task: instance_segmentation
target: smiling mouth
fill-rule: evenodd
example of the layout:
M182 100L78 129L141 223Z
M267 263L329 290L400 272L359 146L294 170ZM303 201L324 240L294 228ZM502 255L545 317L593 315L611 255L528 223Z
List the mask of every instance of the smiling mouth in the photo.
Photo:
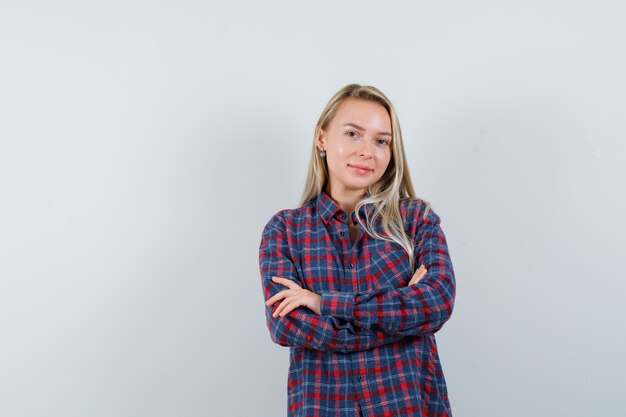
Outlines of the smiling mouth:
M374 171L370 168L365 168L351 165L347 165L351 168L357 173L362 174L368 173Z

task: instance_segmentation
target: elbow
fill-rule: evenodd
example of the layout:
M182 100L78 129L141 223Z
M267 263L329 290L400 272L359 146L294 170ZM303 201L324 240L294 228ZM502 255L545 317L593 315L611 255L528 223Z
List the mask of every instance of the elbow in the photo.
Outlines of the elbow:
M454 309L456 294L456 281L454 272L450 263L448 263L447 269L445 272L445 278L439 288L440 296L439 294L440 301L439 310L441 317L442 324L449 320Z
M286 347L289 346L285 340L278 337L277 336L275 333L271 332L270 331L270 336L273 343L277 344L277 345Z
M449 288L448 293L443 299L439 310L438 315L435 326L433 328L433 332L440 330L445 323L448 322L452 315L454 309L455 299L455 292L454 283Z
M450 319L452 310L447 308L443 308L436 312L432 312L426 316L420 327L420 333L434 333L440 330L446 322Z
M452 304L450 307L445 309L442 313L438 321L433 330L433 332L435 332L441 329L445 323L447 323L451 317L453 309L453 308Z
M276 345L287 347L291 346L288 342L287 340L282 333L275 330L275 328L271 327L269 329L270 333L270 337L273 343L278 344Z
M455 301L455 293L456 293L454 281L453 279L447 281L449 284L438 287L439 293L436 304L431 307L426 309L424 318L423 331L434 333L441 329L446 322L451 318L454 309Z
M266 311L266 324L269 331L271 340L272 342L281 346L288 346L287 339L283 327L279 322L278 319L273 317L271 308L268 308L269 311Z

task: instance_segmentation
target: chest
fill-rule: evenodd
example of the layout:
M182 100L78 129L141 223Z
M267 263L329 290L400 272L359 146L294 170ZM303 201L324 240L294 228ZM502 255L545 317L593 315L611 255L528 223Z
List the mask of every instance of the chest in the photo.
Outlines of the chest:
M391 286L395 288L406 286L412 277L408 255L402 246L394 242L373 238L359 226L354 227L340 222L333 224L320 224L310 230L299 230L291 241L292 246L290 249L300 280L306 288L314 292L329 291L342 291L359 292L376 290L385 286Z

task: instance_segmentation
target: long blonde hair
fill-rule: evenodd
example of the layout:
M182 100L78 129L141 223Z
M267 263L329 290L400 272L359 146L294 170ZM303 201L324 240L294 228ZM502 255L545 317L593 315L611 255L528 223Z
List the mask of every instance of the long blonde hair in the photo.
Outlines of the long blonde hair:
M388 166L382 177L375 183L368 187L368 195L358 202L355 208L357 220L367 233L374 238L395 242L403 247L409 256L411 269L414 270L414 252L413 243L405 232L400 211L400 198L416 199L406 159L400 126L395 110L389 99L379 90L372 86L362 86L358 84L349 84L339 90L329 101L325 107L316 125L308 172L300 207L314 200L325 187L329 177L325 158L321 157L317 148L316 142L321 130L326 129L342 102L349 98L372 101L382 105L387 111L390 117L392 130L391 151L391 158ZM381 217L385 235L379 234L374 228L374 224ZM365 215L366 223L364 224L360 216L360 209L366 205ZM423 217L427 215L430 205L426 200L421 200L427 205Z

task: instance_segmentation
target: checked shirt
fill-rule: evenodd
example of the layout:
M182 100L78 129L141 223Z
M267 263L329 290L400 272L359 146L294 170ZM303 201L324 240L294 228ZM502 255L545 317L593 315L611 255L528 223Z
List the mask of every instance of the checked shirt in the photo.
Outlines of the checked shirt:
M370 237L361 227L353 245L350 240L348 221L356 222L355 212L350 216L323 190L315 200L295 209L281 210L270 219L263 230L259 251L259 259L263 294L266 300L287 287L271 280L273 276L284 277L321 296L320 315L305 307L298 307L283 317L273 317L272 313L279 303L265 307L266 322L273 342L290 348L287 393L289 417L349 417L452 416L446 385L434 335L450 317L453 309L456 285L453 268L439 216L420 199L400 199L400 208L405 230L414 245L415 269L423 263L429 272L416 284L407 286L413 274L407 253L399 244ZM373 226L383 235L382 223ZM361 218L365 219L363 206Z

